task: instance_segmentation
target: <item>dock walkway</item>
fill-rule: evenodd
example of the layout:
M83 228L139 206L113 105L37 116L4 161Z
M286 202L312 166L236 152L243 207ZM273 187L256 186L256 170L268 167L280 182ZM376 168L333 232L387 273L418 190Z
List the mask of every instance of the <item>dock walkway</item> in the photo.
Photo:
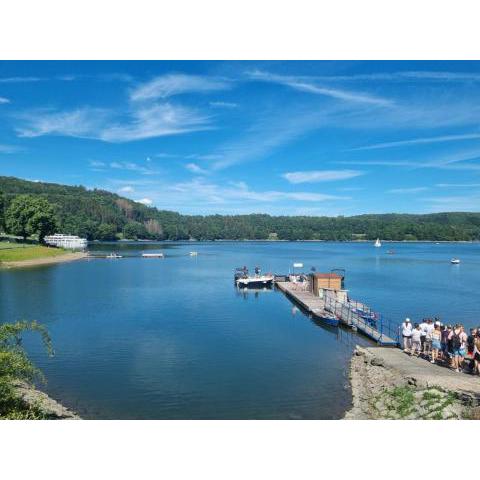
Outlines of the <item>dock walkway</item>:
M302 289L302 283L282 282L277 281L275 283L279 289L303 307L307 311L317 317L320 317L325 311L325 302L320 298L314 295L310 291Z
M303 287L302 283L298 283L281 281L276 281L275 284L279 289L310 313L315 316L321 318L326 311L335 314L341 323L349 327L354 328L379 344L383 346L397 346L399 342L395 339L395 335L381 317L375 322L370 322L358 314L355 310L359 305L371 312L365 305L357 303L343 302L339 302L328 296L324 299L318 297L308 290Z

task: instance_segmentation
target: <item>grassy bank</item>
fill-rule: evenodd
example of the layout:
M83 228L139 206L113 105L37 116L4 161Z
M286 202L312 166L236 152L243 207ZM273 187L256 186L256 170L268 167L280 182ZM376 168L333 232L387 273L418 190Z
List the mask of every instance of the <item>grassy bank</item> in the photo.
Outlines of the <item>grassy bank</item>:
M14 262L56 257L60 255L64 255L68 251L58 248L52 248L36 245L19 245L5 242L0 244L0 262Z

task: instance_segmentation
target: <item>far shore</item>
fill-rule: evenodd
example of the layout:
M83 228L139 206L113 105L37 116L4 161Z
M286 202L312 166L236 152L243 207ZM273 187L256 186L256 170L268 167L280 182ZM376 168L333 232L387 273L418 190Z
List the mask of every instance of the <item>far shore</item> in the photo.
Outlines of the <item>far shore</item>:
M0 265L0 267L7 268L15 268L30 267L63 263L69 262L86 258L88 254L85 252L71 252L51 257L38 258L32 259L19 261L3 262Z

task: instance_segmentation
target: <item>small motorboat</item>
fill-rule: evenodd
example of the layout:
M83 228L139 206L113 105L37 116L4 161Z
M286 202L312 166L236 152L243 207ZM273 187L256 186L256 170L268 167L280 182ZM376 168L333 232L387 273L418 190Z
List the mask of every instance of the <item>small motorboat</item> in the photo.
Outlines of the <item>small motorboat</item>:
M265 274L263 275L258 275L250 276L246 275L236 279L236 283L237 287L242 288L258 288L271 287L273 284L274 276L270 274Z
M114 252L111 253L105 257L108 259L116 259L123 258L122 256Z
M387 252L386 253L391 255L395 254L395 251L393 250L387 250Z
M324 310L314 310L313 312L314 316L326 324L327 324L331 326L338 326L339 324L339 320L337 316L331 313Z
M164 254L162 253L143 253L142 256L144 258L164 258Z
M197 256L198 254L198 252L194 251L189 252L189 255L192 256Z
M451 264L460 264L460 259L456 258L452 258L450 261Z

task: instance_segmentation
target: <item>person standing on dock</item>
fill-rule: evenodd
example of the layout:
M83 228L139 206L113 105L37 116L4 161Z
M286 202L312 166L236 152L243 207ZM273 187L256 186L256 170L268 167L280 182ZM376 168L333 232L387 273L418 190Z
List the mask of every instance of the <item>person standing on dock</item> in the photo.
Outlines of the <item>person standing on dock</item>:
M421 338L422 336L422 331L421 326L417 323L416 322L414 329L412 330L411 337L411 342L412 346L411 353L413 355L419 356L421 352L422 346Z
M425 344L427 333L428 324L426 319L424 318L420 324L421 336L420 340L421 342L421 353L424 353L425 348Z
M410 319L409 320L408 316L402 324L403 349L406 353L410 353L411 347L412 325Z

